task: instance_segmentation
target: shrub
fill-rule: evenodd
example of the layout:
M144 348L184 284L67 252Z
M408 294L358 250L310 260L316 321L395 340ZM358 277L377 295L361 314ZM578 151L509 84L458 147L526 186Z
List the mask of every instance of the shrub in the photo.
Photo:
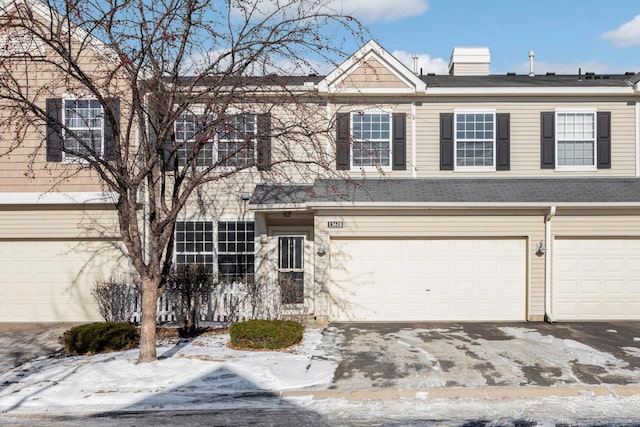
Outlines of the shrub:
M179 265L172 273L167 280L166 291L173 305L177 317L183 324L182 333L188 335L195 335L198 328L200 310L202 306L210 297L214 284L213 275L206 272L202 265L192 264L187 265Z
M231 346L238 348L263 349L279 349L288 347L301 341L304 330L302 324L294 321L272 320L250 320L243 322L235 323L230 328Z
M127 323L107 322L98 322L87 324L74 327L66 331L63 336L65 351L69 353L85 354L119 350L132 347L136 342L138 337L137 329L133 326Z
M122 277L112 277L107 280L95 283L93 288L92 293L98 305L100 313L104 320L108 322L126 322L130 321L135 310L137 299L139 295L139 283L130 281Z

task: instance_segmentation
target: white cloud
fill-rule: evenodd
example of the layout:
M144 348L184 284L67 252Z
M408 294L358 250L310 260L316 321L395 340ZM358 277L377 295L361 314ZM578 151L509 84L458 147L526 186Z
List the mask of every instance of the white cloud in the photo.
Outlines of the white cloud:
M433 73L440 74L448 74L448 61L441 58L434 58L427 54L418 54L418 63L417 70L419 73L421 68L423 74ZM410 69L408 70L414 71L414 65L413 54L405 51L395 51L391 54Z
M350 16L369 23L379 21L393 21L404 18L421 15L429 9L428 0L401 0L401 6L398 0L271 0L246 1L242 0L232 7L232 15L237 16L244 16L250 13L254 18L273 15L273 17L287 17L308 15L316 13L326 13Z
M614 30L602 34L602 38L612 41L616 46L623 46L640 45L640 15L637 15L635 18L628 22L623 24Z
M427 0L403 0L400 2L397 0L331 0L332 8L342 13L353 16L364 21L370 22L381 21L392 21L413 16L420 15L429 9Z

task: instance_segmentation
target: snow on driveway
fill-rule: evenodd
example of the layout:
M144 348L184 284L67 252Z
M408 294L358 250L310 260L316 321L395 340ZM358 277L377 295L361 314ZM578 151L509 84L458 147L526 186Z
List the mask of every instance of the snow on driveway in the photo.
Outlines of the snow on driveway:
M640 419L640 394L624 395L606 387L594 392L582 387L588 383L588 372L599 372L600 377L624 378L624 384L640 384L640 371L616 356L571 339L560 338L525 327L501 326L496 336L484 338L458 328L399 328L390 332L376 333L353 326L348 330L331 326L324 331L307 329L301 344L285 352L254 352L234 350L227 346L228 334L210 335L159 347L159 361L136 366L137 350L98 355L37 359L0 375L0 418L27 414L64 415L100 413L111 411L188 410L234 408L299 408L317 413L336 422L354 420L371 420L379 423L412 422L419 420L452 420L453 425L462 420L490 420L501 425L517 425L519 420L537 420L540 426L557 422L580 423L586 420L615 420L622 423ZM579 391L568 396L547 394L526 396L519 395L491 398L454 396L436 397L436 390L453 390L452 386L481 390L494 384L516 386L523 391L533 379L537 381L553 381L553 387L568 385L578 387ZM639 357L640 351L635 344L623 348L628 357ZM381 391L379 396L366 395L372 391Z

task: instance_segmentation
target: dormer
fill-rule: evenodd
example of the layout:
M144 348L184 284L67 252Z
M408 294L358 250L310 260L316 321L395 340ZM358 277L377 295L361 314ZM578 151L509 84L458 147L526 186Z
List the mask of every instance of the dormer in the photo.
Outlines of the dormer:
M408 94L424 93L427 85L403 64L376 42L372 40L366 44L322 80L318 85L318 91L322 93L343 94Z
M453 76L488 76L489 74L490 56L489 47L455 47L451 55L449 65L449 74Z

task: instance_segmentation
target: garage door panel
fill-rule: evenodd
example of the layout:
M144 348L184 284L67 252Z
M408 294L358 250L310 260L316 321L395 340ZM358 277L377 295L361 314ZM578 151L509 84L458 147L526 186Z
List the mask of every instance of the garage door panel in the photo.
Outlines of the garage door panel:
M361 239L336 239L331 241L331 272L330 276L331 318L335 320L524 320L526 305L526 244L524 239L503 239L495 241L488 239Z
M0 301L0 318L4 321L27 321L32 322L100 320L95 301L91 294L91 289L96 282L129 271L128 264L118 243L102 241L3 241L0 250L0 269L4 272L0 277L0 287L3 297Z
M554 316L557 320L592 320L607 319L636 320L640 319L640 241L636 239L555 239L554 244L554 264L552 296ZM576 266L575 270L570 266Z

